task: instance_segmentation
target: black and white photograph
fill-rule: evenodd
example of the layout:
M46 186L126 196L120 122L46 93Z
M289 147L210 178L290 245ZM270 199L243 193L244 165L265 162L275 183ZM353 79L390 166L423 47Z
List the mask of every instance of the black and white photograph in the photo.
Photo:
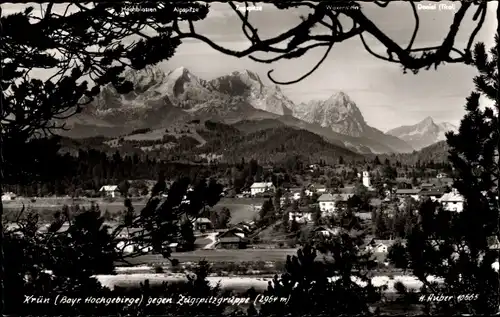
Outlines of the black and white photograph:
M103 1L95 2L0 2L0 191L1 197L0 282L2 314L12 316L438 316L500 315L500 107L498 62L500 5L494 1L273 1L269 2L205 1Z

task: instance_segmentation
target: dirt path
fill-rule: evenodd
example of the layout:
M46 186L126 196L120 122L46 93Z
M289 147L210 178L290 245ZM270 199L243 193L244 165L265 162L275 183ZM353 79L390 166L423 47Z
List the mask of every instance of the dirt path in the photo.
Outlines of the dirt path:
M217 242L217 238L218 232L211 232L210 234L209 232L205 238L211 240L211 242L204 247L202 248L205 250L210 249L214 249Z

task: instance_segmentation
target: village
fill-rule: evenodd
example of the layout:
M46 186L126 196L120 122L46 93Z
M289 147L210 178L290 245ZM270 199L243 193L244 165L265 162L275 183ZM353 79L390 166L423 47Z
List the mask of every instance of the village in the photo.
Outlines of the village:
M210 262L276 262L283 261L287 255L294 253L302 242L328 238L339 234L341 228L331 220L350 207L359 195L367 197L367 206L361 207L358 203L354 214L360 219L363 230L368 232L363 250L372 253L385 271L389 266L386 257L392 245L397 241L404 241L404 238L396 234L382 235L377 232L374 216L380 212L390 218L403 209L412 208L411 213L417 215L418 203L428 199L440 204L444 210L460 213L463 209L464 199L453 187L453 179L445 173L436 171L435 175L418 181L405 177L397 177L390 182L374 183L377 172L365 170L355 175L354 182L333 188L323 182L310 182L301 187L284 184L278 188L273 182L259 181L238 193L225 186L220 202L213 209L213 215L226 211L227 219L222 223L212 216L201 216L192 220L192 227L196 240L192 248L187 248L179 242L173 242L168 245L174 256L182 260L195 262L203 258ZM76 203L81 205L97 203L108 216L106 222L112 230L118 226L119 215L123 207L123 189L118 185L104 185L99 190L100 198L76 198ZM136 257L133 261L134 265L148 265L152 267L168 263L159 255L152 254L152 248L125 242L126 239L133 240L135 230L124 230L119 236L121 241L116 247L125 253L142 252L143 256ZM36 197L27 199L10 192L2 195L2 202L7 210L21 202L34 206L44 206L39 204L45 200L52 200L52 205L48 209L60 208L62 203L68 201L67 197L53 198ZM309 165L307 173L318 173L318 165ZM140 197L135 199L138 210L144 203ZM46 232L50 224L46 223L40 228L40 232ZM274 209L272 204L279 195L279 207ZM64 231L69 226L66 222L58 231ZM389 205L398 206L391 209ZM74 196L71 201L75 203ZM190 203L186 200L182 203ZM36 207L42 209L48 207Z

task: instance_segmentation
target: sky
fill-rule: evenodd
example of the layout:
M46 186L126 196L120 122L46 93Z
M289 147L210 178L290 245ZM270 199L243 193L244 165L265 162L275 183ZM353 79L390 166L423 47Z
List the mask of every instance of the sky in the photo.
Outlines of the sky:
M335 45L328 57L316 72L299 83L280 86L285 94L296 103L317 99L326 99L338 91L346 92L359 108L368 124L384 131L403 125L412 125L430 116L437 122L449 122L457 126L464 113L465 99L473 88L472 78L477 74L472 66L457 64L442 65L436 70L423 70L416 75L412 73L403 74L401 66L377 59L364 50L360 40L356 37ZM322 47L310 51L298 59L281 61L271 64L258 63L246 58L239 59L217 52L206 44L196 40L187 40L181 44L173 58L160 64L167 71L183 66L199 77L210 79L238 70L247 69L257 73L265 83L270 83L266 73L274 68L273 77L279 81L289 81L300 77L312 68L325 52L326 48ZM218 44L231 49L242 50L250 45L242 33L240 20L227 3L212 3L207 19L195 23L197 30ZM394 0L385 8L380 8L371 3L361 3L362 10L379 28L400 45L407 44L413 31L414 21L409 3ZM439 45L447 34L455 12L461 3L442 1L455 7L450 10L419 10L420 29L413 48ZM263 10L250 12L250 21L259 31L262 39L276 35L300 23L300 16L309 12L296 10L278 10L267 4L259 4ZM475 40L485 42L488 48L492 46L496 23L495 17L496 3L490 3L485 23ZM473 7L466 16L458 34L455 47L464 48L475 23L471 20L474 13ZM373 50L384 55L385 50L376 40L366 37ZM2 5L5 14L17 11L18 5ZM352 24L345 21L344 30ZM425 1L420 4L431 4ZM266 55L258 54L260 58Z

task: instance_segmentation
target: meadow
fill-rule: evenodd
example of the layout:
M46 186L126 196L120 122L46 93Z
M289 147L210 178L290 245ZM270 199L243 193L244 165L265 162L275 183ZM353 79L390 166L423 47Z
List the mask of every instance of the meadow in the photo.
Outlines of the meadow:
M112 201L108 199L98 198L76 198L74 199L62 197L60 198L50 198L24 199L17 199L13 201L3 202L4 206L5 214L8 220L12 220L16 218L17 213L24 207L35 211L41 216L42 220L50 220L55 212L60 211L64 205L70 206L74 206L78 205L79 207L90 208L92 203L97 204L102 212L107 211L113 217L119 216L125 209L123 203L123 199L116 199ZM214 208L216 210L220 210L225 207L231 211L231 223L234 224L244 221L250 221L259 215L256 207L262 205L263 199L235 198L222 198ZM133 205L136 210L140 210L146 205L146 198L132 198Z

